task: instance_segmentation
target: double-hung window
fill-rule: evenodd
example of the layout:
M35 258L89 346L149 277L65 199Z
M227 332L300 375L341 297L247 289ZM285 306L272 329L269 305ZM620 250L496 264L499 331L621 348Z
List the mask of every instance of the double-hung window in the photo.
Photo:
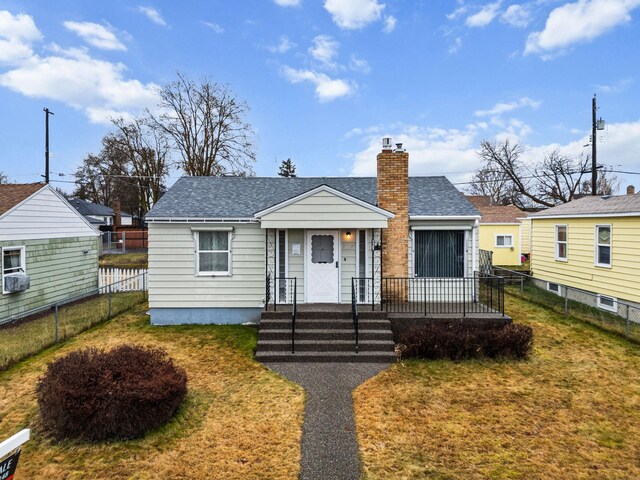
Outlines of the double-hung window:
M555 260L567 261L568 239L568 232L567 225L555 225Z
M596 225L595 240L595 262L596 266L611 267L611 225Z
M5 278L10 275L26 273L25 250L25 246L21 246L17 247L6 247L2 248L2 289L3 293L10 293L5 290Z
M495 238L495 246L498 247L513 247L513 237L512 235L502 234L498 234Z
M197 259L197 273L200 275L231 275L231 231L196 231Z

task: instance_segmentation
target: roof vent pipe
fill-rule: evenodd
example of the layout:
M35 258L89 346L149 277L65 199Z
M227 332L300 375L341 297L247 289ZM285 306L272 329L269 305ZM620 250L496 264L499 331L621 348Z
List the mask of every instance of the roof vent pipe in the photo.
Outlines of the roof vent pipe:
M394 152L403 152L406 150L404 149L403 148L403 144L401 143L396 143L396 150L395 148Z
M384 151L388 151L392 150L392 141L391 137L383 137L382 142L382 150Z

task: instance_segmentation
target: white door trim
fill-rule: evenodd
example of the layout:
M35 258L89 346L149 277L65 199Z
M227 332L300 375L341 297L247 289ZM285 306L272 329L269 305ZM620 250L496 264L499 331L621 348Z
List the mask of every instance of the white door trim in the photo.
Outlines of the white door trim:
M338 289L336 302L341 304L341 276L342 272L341 243L341 230L339 229L332 230L320 229L315 230L307 229L304 234L305 249L304 250L304 302L309 304L309 268L311 251L309 242L310 236L318 232L331 232L335 237L337 244L336 258L338 262Z

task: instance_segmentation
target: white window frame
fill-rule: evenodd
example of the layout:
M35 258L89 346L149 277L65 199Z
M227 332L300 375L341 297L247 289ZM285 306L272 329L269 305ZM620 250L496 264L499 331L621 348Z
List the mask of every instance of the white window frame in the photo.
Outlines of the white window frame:
M496 248L514 248L514 242L513 235L511 234L496 234L494 243ZM504 239L509 238L511 243L508 245L499 245L498 242L498 237L504 237Z
M611 224L596 224L594 232L594 265L598 267L611 268L612 264L612 256L613 252L612 245L612 239L613 235L612 228ZM599 262L599 246L609 246L609 263L607 264ZM599 240L599 228L604 227L609 228L609 243L600 245Z
M552 282L547 282L547 290L559 296L562 296L562 286L559 284ZM552 289L551 286L554 285L559 289L557 291Z
M26 274L26 248L23 244L23 246L15 246L3 247L1 248L0 267L0 273L2 277L2 294L10 294L11 292L6 291L4 285L4 280L5 276L11 275L17 273L21 273ZM19 271L6 274L4 272L4 255L5 251L11 251L14 250L20 250L20 266L18 267Z
M556 224L554 230L554 257L556 261L568 262L568 224ZM565 229L566 241L558 241L558 231L559 227L564 227ZM560 250L559 246L562 242L565 246L565 254L564 258L559 255L559 250Z
M598 308L616 313L617 313L618 309L618 303L617 298L611 296L598 294L597 299L597 304ZM613 304L612 306L607 305L602 303L602 298L605 298L611 300Z
M195 248L195 256L196 276L232 276L232 248L233 232L225 230L199 230L194 232ZM211 233L226 233L228 236L228 249L226 250L228 257L228 270L224 271L200 271L200 253L221 253L226 251L224 250L206 250L200 251L199 244L199 237L201 233Z

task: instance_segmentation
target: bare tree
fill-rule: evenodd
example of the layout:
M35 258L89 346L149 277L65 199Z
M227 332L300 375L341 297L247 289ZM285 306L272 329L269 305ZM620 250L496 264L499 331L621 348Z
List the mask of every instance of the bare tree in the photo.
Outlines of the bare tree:
M505 173L500 171L495 170L493 166L485 164L474 173L469 184L465 189L465 192L470 195L486 196L490 198L493 204L500 205L516 204L517 195L514 195L513 183Z
M482 141L478 155L483 162L483 167L476 173L469 189L475 191L491 191L499 187L503 199L508 198L520 208L549 207L572 200L581 190L584 175L590 172L590 157L575 158L553 151L547 154L539 161L523 161L523 149L516 143L512 143L508 139L500 142ZM492 182L482 183L487 174ZM504 185L499 181L504 180Z
M117 131L108 135L108 139L122 151L127 161L127 172L125 172L138 187L139 210L141 215L145 214L159 199L165 189L165 181L168 171L170 144L161 132L155 129L149 128L145 120L137 119L127 122L121 118L119 119L111 120Z
M611 172L603 168L598 171L598 174L596 186L596 191L598 195L611 195L619 189L620 182L616 175L611 174ZM585 195L590 195L592 190L591 179L582 182L578 193Z
M245 119L249 109L247 104L237 100L227 86L222 86L205 78L198 84L178 72L178 79L160 89L159 116L147 111L150 121L150 125L171 140L175 149L180 153L181 159L180 165L186 174L196 176L218 176L228 174L251 174L255 156L252 140L253 131Z

